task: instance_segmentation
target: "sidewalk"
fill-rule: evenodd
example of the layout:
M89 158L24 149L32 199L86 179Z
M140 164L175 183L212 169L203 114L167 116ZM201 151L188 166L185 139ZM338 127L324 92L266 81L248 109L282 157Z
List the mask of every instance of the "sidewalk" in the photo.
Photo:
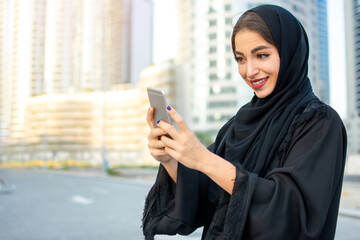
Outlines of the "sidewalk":
M360 175L349 175L345 176L343 185L341 198L340 205L339 215L344 216L356 218L360 218Z

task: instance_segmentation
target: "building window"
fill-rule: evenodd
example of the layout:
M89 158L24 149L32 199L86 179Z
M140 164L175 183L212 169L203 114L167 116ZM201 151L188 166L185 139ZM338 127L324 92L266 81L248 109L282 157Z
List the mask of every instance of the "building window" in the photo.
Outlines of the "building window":
M209 11L207 12L211 13L215 13L216 11L213 7L209 7Z
M217 24L217 20L210 20L209 23L210 28L212 26L216 26Z
M207 122L212 123L222 121L227 121L233 116L228 115L218 114L214 115L208 115L207 118Z
M236 101L216 101L212 102L208 102L207 107L211 109L216 108L223 108L232 107L236 107L237 103Z
M217 74L210 74L209 76L209 80L212 81L214 81L218 79L218 78Z
M226 79L230 80L232 77L232 73L230 72L229 71L226 75Z
M217 61L215 60L210 60L209 62L209 66L212 67L216 67L217 65Z
M225 11L231 11L231 5L230 4L226 4L225 7Z
M226 61L226 65L229 67L231 67L233 62L233 59L231 58L227 58Z
M209 33L209 38L210 40L214 40L217 39L217 34L215 33L211 33L210 35Z
M212 86L214 87L211 87L209 91L210 95L214 95L227 94L236 94L236 88L232 86L222 87L216 86Z
M209 53L216 53L217 51L217 47L213 46L209 48Z
M226 18L225 23L226 21L226 25L231 25L232 23L232 19L230 18Z

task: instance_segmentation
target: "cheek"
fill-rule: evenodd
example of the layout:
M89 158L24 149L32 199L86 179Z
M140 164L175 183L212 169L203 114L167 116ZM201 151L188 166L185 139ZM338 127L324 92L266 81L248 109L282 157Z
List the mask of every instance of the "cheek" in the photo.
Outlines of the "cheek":
M245 81L246 78L246 68L242 65L238 64L238 71L241 76Z
M268 63L264 65L263 66L263 71L267 73L268 74L269 74L273 77L277 78L277 76L279 72L279 68L277 64L275 63Z

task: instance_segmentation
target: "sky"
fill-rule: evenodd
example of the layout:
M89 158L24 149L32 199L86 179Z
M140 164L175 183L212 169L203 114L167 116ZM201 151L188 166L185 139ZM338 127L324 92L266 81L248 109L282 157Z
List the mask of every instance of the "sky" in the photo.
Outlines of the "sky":
M344 119L346 115L346 95L345 46L345 42L343 0L328 0L328 9L329 59L330 91L330 104L339 114ZM175 57L177 50L177 23L176 0L154 0L154 59L154 63L158 63Z

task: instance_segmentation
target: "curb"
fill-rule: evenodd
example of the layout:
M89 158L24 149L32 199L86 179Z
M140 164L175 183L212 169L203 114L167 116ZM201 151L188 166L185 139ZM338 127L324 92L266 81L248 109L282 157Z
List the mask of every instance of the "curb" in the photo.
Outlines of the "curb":
M348 217L360 219L360 210L351 208L347 208L343 207L339 209L339 216L343 216Z

